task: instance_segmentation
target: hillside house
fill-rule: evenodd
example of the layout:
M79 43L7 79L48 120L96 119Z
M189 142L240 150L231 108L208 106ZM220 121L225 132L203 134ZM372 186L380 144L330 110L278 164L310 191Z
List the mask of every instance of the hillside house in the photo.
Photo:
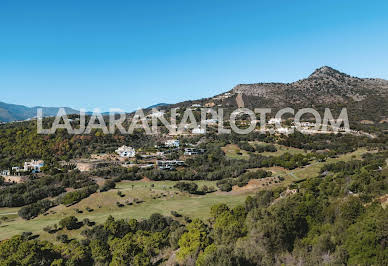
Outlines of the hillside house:
M215 125L219 122L218 121L217 119L206 119L208 120L204 120L203 123L209 125Z
M1 176L10 176L11 172L10 170L2 170L0 173Z
M164 145L167 147L179 147L180 145L180 141L175 139L171 139L173 140L169 140L165 141Z
M196 129L195 127L192 131L193 134L205 134L206 133L204 128L198 127Z
M21 169L19 168L21 167L15 166L11 168L12 170L12 172L20 172Z
M285 128L281 127L283 128L277 128L276 131L277 133L282 134L286 134L286 135L291 133L292 130L289 128Z
M281 123L281 119L279 118L271 118L270 120L269 118L268 124L272 125L276 124L280 124Z
M205 152L205 149L189 148L185 148L184 153L184 155L188 156L202 154Z
M160 170L173 170L178 166L184 166L185 162L184 161L170 160L160 161L162 160L158 161L157 162L157 166L158 166Z
M24 170L25 172L30 171L33 173L37 173L41 172L41 169L44 165L44 161L42 160L32 160L29 162L25 162L24 165Z
M153 118L151 117L159 118L164 116L164 112L162 111L156 111L158 112L153 112L146 117L148 117Z
M135 149L131 147L129 147L124 145L124 146L119 147L115 152L121 157L128 158L130 158L135 157L136 153Z

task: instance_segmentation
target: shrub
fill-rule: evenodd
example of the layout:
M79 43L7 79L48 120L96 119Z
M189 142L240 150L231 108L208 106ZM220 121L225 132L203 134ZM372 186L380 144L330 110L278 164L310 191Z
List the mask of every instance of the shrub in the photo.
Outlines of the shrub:
M63 228L65 228L69 230L78 229L80 226L78 220L75 216L69 216L64 218L59 221L59 225Z
M61 203L68 206L76 203L92 194L97 191L97 187L96 185L92 185L85 188L70 192L66 193L63 197L62 196Z
M175 211L171 211L171 215L175 217L181 217L182 215Z
M23 232L21 236L22 236L22 239L26 240L30 240L32 236L32 232Z
M61 234L56 236L56 240L63 243L68 243L69 241L68 236L65 234Z
M109 191L107 190L114 189L116 185L114 181L110 180L106 180L104 183L104 184L100 190L102 192Z
M187 192L192 194L196 194L197 193L198 185L196 183L188 182L179 182L175 184L174 187L175 188L179 189L182 192Z
M52 201L48 200L41 200L37 202L27 206L22 207L18 212L18 215L22 218L28 220L34 218L40 214L45 212L46 211L50 208L54 206L54 204Z

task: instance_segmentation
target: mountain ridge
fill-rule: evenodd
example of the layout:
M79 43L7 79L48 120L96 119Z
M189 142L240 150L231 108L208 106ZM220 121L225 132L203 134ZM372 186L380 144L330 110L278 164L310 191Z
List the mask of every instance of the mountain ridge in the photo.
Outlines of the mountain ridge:
M244 106L248 108L270 108L274 110L289 107L296 109L301 108L316 108L320 110L327 108L334 110L338 110L343 107L347 107L353 120L358 121L365 119L371 120L377 122L388 119L388 112L387 108L380 108L388 105L388 80L376 78L364 78L354 77L328 66L323 66L316 69L307 77L290 83L273 82L242 84L238 84L230 90L212 97L197 100L187 101L173 105L175 107L183 105L198 104L209 107L218 106L234 108L238 107L237 98L244 103Z
M0 101L0 122L5 122L20 121L30 119L36 117L38 108L42 108L43 116L55 116L58 112L59 108L63 107L45 107L39 106L29 107L22 105L15 104L11 104ZM69 107L64 107L67 114L72 114L80 112Z

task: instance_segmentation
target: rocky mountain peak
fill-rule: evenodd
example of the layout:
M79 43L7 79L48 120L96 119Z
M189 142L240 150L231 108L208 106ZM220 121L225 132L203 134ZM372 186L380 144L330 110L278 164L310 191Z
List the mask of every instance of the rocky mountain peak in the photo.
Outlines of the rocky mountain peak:
M337 70L332 68L328 66L322 66L314 71L309 77L310 78L326 78L328 77L333 78L346 77L350 77L350 76Z

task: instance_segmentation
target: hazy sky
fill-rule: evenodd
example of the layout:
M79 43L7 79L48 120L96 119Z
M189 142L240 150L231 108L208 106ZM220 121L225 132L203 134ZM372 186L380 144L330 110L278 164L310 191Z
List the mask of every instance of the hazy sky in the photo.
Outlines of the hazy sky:
M127 111L161 102L172 103L189 99L208 97L229 90L236 84L269 81L289 82L305 77L322 65L328 65L355 76L388 78L388 1L343 1L339 0L313 1L228 1L224 0L188 1L95 1L80 0L74 1L9 1L0 1L0 101L31 106L69 106L75 108L99 109L120 108Z

